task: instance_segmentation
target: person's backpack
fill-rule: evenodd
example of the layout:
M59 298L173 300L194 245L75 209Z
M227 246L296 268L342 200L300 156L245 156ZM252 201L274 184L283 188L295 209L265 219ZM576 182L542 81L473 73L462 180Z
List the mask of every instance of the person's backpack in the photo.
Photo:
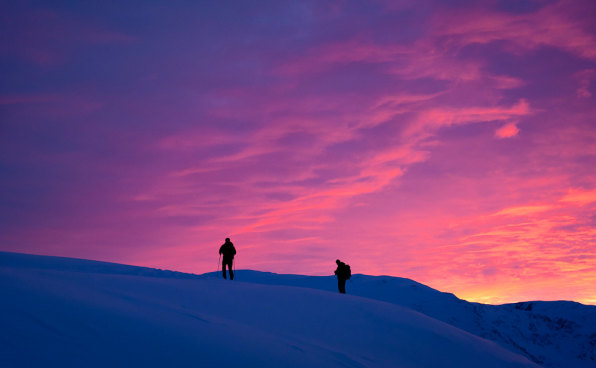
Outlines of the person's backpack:
M345 264L345 266L344 271L346 280L351 278L351 269L349 265L347 264Z

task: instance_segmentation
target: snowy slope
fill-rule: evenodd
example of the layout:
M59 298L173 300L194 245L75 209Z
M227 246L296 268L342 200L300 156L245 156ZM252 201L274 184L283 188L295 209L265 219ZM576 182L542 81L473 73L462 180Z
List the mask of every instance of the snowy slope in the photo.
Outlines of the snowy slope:
M479 336L492 340L512 351L523 355L545 367L565 367L581 368L596 367L596 306L583 305L575 302L530 302L501 305L496 306L469 302L459 299L452 294L444 293L408 279L385 276L354 275L347 285L347 293L383 301L410 308ZM250 282L281 285L289 285L333 291L338 290L335 278L331 276L319 277L295 275L282 275L264 272L242 270L237 272L239 279ZM203 277L215 277L215 274L207 274Z
M150 367L419 367L529 367L537 366L525 358L504 349L495 344L407 308L376 300L312 289L224 280L107 263L59 258L0 253L0 287L3 293L0 308L0 367L103 367L107 366Z

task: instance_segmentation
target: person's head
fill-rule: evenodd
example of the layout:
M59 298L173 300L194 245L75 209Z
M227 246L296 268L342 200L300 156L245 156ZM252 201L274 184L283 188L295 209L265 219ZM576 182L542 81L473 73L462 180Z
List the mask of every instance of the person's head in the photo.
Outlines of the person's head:
M227 243L231 242L230 241L230 238L226 238L225 241Z
M339 265L341 261L338 259L336 260L336 264L338 264Z

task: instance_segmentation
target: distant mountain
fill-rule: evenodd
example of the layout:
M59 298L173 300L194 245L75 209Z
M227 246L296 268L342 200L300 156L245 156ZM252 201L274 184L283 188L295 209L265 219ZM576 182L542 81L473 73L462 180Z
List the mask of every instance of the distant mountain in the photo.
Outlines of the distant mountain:
M317 279L238 271L239 281L225 281L209 275L200 276L101 262L0 252L0 288L2 295L0 306L0 367L7 367L287 367L388 367L413 368L448 367L469 368L538 367L535 363L492 342L408 308L387 302L310 288L284 285L278 281L321 283L318 288L326 288L331 278ZM442 294L420 285L425 294L442 296ZM356 276L351 286L353 291L360 276ZM249 274L261 282L249 282ZM441 298L431 298L431 303L440 303Z
M565 367L590 368L596 367L596 307L568 301L544 302L539 301L500 305L491 305L469 302L459 299L452 294L441 292L409 279L386 276L371 276L356 274L347 284L347 290L349 294L387 302L412 309L476 335L496 342L507 349L525 356L544 367ZM333 276L315 276L287 275L245 270L237 271L237 279L246 282L274 285L284 285L318 289L337 292L337 282ZM201 277L212 278L219 276L212 272Z

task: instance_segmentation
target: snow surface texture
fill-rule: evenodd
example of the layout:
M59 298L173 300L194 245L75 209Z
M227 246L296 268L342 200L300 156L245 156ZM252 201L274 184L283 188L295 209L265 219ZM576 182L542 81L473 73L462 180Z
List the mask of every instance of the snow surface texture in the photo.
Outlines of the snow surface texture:
M568 301L546 302L538 301L499 305L472 303L459 299L452 294L441 292L409 279L386 276L370 276L357 274L352 276L346 287L348 294L384 301L412 309L481 337L491 340L512 351L523 355L544 367L565 368L596 368L596 307ZM238 272L238 278L247 282L281 285L287 285L337 291L337 286L334 276L321 276L283 275L265 272L244 270ZM207 274L202 277L215 277L215 274Z
M405 307L382 301L320 290L282 285L266 285L262 282L225 281L218 278L91 261L0 252L0 285L2 292L0 307L0 367L103 367L107 366L150 367L190 366L249 367L537 367L534 363L491 342ZM238 271L239 278L251 272ZM265 279L273 275L261 274Z

